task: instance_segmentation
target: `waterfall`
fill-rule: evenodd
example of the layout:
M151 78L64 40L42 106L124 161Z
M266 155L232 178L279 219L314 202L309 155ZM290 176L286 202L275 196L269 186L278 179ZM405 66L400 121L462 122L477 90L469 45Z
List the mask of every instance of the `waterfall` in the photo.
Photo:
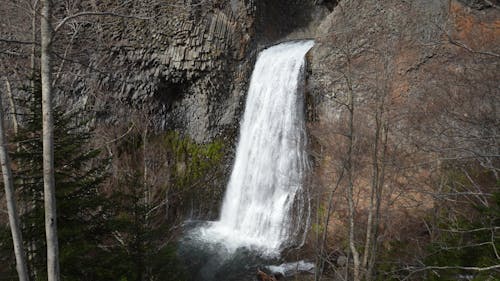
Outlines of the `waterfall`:
M223 203L219 220L202 230L205 239L221 242L227 249L234 250L241 247L256 249L266 255L276 255L285 242L293 236L297 225L293 221L292 213L297 201L297 196L300 192L304 173L307 167L307 157L305 152L306 134L305 130L303 89L305 61L305 54L314 45L313 40L283 43L264 50L259 55L252 75L246 103L234 165Z

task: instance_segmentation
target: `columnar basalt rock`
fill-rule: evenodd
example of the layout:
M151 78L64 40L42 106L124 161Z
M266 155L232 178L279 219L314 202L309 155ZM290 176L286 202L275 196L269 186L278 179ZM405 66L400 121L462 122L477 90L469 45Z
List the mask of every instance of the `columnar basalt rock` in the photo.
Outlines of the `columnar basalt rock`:
M175 129L187 134L199 142L208 141L225 132L236 132L253 64L259 49L285 39L295 29L306 28L312 17L309 12L315 7L315 1L293 1L285 3L281 1L232 0L194 1L170 1L166 4L160 1L130 1L122 14L148 16L149 20L118 18L111 20L97 19L97 23L90 28L90 32L96 31L100 34L96 40L97 50L90 57L91 68L82 70L100 82L89 86L89 80L80 81L74 93L83 88L92 93L91 97L75 95L96 112L97 123L114 124L127 121L132 111L146 116L155 130ZM301 37L303 33L289 38ZM101 9L112 9L104 5Z
M118 22L104 30L112 46L109 52L97 55L95 59L96 64L104 62L106 69L116 69L101 77L100 89L104 92L95 102L98 115L106 117L103 121L117 122L135 109L146 115L155 129L179 129L200 142L206 141L235 124L244 93L243 89L249 69L247 57L253 24L254 11L252 2L232 1L232 5L208 2L202 6L194 2L190 5L179 2L174 8L169 6L153 10L146 7L133 7L137 10L146 9L148 15L153 15L154 20L146 21L135 20ZM120 107L111 115L104 113L110 108Z

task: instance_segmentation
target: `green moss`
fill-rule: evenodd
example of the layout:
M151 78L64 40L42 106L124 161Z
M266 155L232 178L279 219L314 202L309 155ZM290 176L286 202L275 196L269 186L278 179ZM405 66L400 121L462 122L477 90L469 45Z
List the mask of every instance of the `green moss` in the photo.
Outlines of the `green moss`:
M224 158L225 152L224 141L217 139L208 143L197 143L188 136L183 136L175 131L170 131L161 136L161 142L162 150L166 153L170 155L169 159L170 163L169 172L171 176L169 184L169 188L177 193L177 201L180 208L185 210L195 208L201 214L206 214L216 209L222 198L223 190L222 180L225 174Z
M167 151L171 151L173 157L172 160L175 165L173 172L175 179L175 188L182 189L186 188L195 181L201 178L215 166L220 165L223 157L223 150L224 146L221 140L216 140L210 143L202 144L198 144L188 137L183 137L177 132L173 131L165 134L163 143L164 147Z

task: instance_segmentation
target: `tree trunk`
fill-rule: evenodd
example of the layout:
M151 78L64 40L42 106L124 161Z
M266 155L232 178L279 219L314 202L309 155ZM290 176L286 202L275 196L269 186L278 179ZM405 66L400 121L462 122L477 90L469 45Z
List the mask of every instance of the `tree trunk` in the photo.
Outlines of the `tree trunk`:
M332 189L329 196L328 207L324 223L324 227L321 239L317 238L319 247L318 252L319 259L316 263L316 273L317 277L315 277L315 281L320 281L323 273L324 268L325 260L326 253L325 255L326 242L328 233L328 228L332 212L333 212L333 206L334 196L337 190L341 183L344 176L345 169L343 168L337 180L336 185ZM320 200L318 198L318 207Z
M53 121L52 98L51 56L52 36L53 38L51 23L52 13L51 15L52 4L52 0L42 0L41 29L41 70L42 92L43 137L43 166L44 188L45 226L46 231L47 253L47 265L48 281L59 281L59 270L58 251L56 205L55 190L54 167Z
M348 95L348 112L349 116L348 147L346 168L348 177L347 196L348 200L349 240L349 245L353 258L353 280L358 281L361 279L360 272L360 264L359 253L357 250L355 243L355 222L356 208L354 204L354 161L353 157L354 151L354 113L355 107L354 103L355 101L353 88L349 77L347 77ZM350 60L348 57L348 73L351 74L350 67Z
M381 187L379 186L380 180L380 160L379 149L382 129L382 122L384 107L384 101L385 95L381 97L377 96L376 101L378 103L375 110L375 127L373 143L372 160L372 174L370 195L370 199L367 222L366 237L362 264L365 274L365 280L367 281L371 280L371 271L369 265L370 261L375 257L371 255L376 243L376 229L378 229L378 220L373 218L378 216L379 208L380 204L379 199L378 192Z
M37 17L39 14L38 8L39 0L35 0L32 6L31 17L31 35L33 44L31 45L30 64L30 91L31 95L30 99L34 99L35 87L35 81L39 71L38 72L36 68L37 34ZM27 241L28 259L28 265L33 268L34 258L34 254L36 251L36 246L33 240ZM35 208L35 203L33 197L30 202L26 202L24 208L25 208L24 212L27 212L28 209L31 210ZM37 270L32 270L33 279L37 280L39 275ZM20 185L24 183L24 179L21 179ZM18 144L18 150L21 148Z
M35 79L36 71L35 67L36 63L36 45L37 44L33 43L31 47L30 64L31 70L31 74L32 76L30 81L31 91L34 92L35 84ZM36 0L33 5L32 16L32 23L31 21L32 29L32 42L37 42L36 41L37 37L36 35L37 33L36 26L37 14L38 0Z
M16 261L16 267L20 281L28 281L29 279L24 250L22 236L20 229L19 217L17 211L13 183L10 160L8 154L3 124L4 119L1 96L0 94L0 159L2 170L7 204L9 220L12 236Z
M9 79L6 77L5 76L5 80L7 91L7 95L9 100L9 104L11 108L12 113L12 117L13 127L15 135L19 134L18 133L18 127L17 112L10 83ZM2 116L3 118L3 113Z

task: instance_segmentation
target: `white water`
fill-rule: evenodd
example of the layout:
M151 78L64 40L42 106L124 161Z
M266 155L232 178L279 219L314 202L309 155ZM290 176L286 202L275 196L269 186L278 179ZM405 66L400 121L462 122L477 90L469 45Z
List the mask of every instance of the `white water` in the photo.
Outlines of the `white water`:
M202 235L206 240L222 243L228 250L233 251L241 247L257 249L265 255L272 256L277 254L286 241L296 234L297 225L292 222L292 211L297 194L300 193L304 172L307 167L307 157L305 151L306 138L304 120L304 104L302 87L304 80L305 54L314 45L313 41L299 41L280 44L266 49L259 54L252 76L246 104L234 166L224 199L219 221L202 230Z
M284 263L283 264L276 266L266 266L266 268L270 270L273 273L278 273L286 277L295 275L295 274L303 272L314 273L315 265L314 263L302 261L296 261L298 262Z

